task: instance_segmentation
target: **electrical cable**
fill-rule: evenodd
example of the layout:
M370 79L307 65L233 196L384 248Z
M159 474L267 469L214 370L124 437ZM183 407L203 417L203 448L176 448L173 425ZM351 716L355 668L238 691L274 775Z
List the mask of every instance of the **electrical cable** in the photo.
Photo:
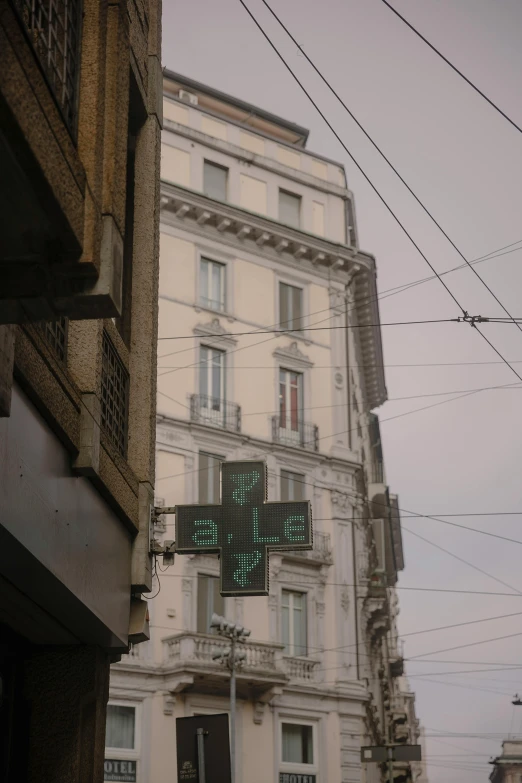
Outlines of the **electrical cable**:
M318 327L300 327L293 329L265 329L243 332L234 332L226 333L226 337L230 337L249 336L261 334L275 334L283 336L286 334L290 334L302 332L342 330L351 329L363 329L376 327L401 326L448 323L463 323L464 321L454 318L448 318L444 319L438 319L411 321L381 323L363 324L354 324L334 326ZM194 339L194 334L193 334L192 334L165 337L158 337L158 341L169 340ZM490 320L485 318L484 320Z
M436 54L476 92L509 123L522 134L522 128L518 125L496 104L468 78L426 38L403 16L394 8L388 0L381 0L385 5L418 37Z
M297 76L243 0L238 0L241 4L263 36L309 100L325 122L359 171L404 233L434 274L461 311L465 319L469 317L467 312L436 270L386 200L382 195L350 151L311 95ZM477 331L495 351L517 377L522 381L522 376L515 370L503 356L476 326L473 322L472 325Z
M518 632L516 633L507 635L464 644L452 647L429 652L408 657L412 661L427 656L465 648L506 639L521 636L522 632Z
M424 592L428 592L454 594L470 595L491 596L514 598L519 598L521 594L503 592L457 589L419 587L394 585L394 590ZM330 586L354 587L354 583L340 582L331 582L327 581L322 584ZM168 573L164 576L172 578L187 578L184 574ZM294 581L295 586L309 586L309 582L302 582Z
M376 296L372 295L364 298L359 303L369 303L395 295L416 286L429 281L437 279L435 275L427 277L385 290ZM490 260L503 255L514 252L522 251L522 246L509 251L506 253L497 253L497 251L491 251L491 254L474 259L469 263L478 263ZM158 360L190 351L195 351L198 347L190 347L179 351L171 352L158 356ZM379 366L438 366L437 364L392 365L374 364L361 364L356 366L360 367ZM297 320L302 320L332 309L330 307L307 315L300 316ZM465 268L466 264L462 264L453 268L440 273L441 276ZM187 369L196 365L196 363L183 367L176 366L172 367L159 367L156 369ZM504 362L465 362L464 364L501 364ZM521 243L522 239L498 249L501 250L511 247L512 245ZM215 339L219 340L218 336L208 335L209 340ZM317 322L315 323L320 323L326 320L330 320L332 316ZM440 366L451 366L452 363L443 363ZM250 346L245 346L236 350L244 350ZM262 341L259 343L252 344L257 345L268 341ZM242 366L234 369L244 369ZM194 305L187 303L187 307ZM522 363L516 361L510 363ZM349 312L356 308L352 307ZM278 326L279 322L273 325Z
M496 582L506 587L511 589L522 596L522 592L508 583L493 575L450 551L402 525L401 529L420 539L451 557L482 574L487 576Z
M266 0L262 0L262 2L300 51L314 70L366 137L392 170L415 200L466 264L497 302L515 325L522 333L522 327L518 325L507 309L474 267L467 259L456 244L447 233L406 181L355 116L346 104L324 76L274 11ZM391 10L396 11L386 0L382 0ZM405 19L400 17L407 23Z

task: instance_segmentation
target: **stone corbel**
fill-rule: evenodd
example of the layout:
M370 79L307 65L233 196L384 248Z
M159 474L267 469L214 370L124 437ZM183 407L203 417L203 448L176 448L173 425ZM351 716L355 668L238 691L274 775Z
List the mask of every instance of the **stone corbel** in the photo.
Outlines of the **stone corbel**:
M170 716L174 714L174 709L176 702L176 695L171 692L167 692L163 694L163 711L164 715Z

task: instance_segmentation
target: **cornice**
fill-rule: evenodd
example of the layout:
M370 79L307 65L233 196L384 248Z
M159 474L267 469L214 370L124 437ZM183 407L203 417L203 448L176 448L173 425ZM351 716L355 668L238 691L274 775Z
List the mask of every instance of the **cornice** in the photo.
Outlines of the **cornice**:
M350 280L353 288L358 337L360 343L367 410L379 407L387 398L384 371L375 259L369 254L284 225L275 220L211 198L190 189L161 181L161 219L163 223L222 242L239 250L266 257L289 266L302 268L325 279L334 279L346 286Z

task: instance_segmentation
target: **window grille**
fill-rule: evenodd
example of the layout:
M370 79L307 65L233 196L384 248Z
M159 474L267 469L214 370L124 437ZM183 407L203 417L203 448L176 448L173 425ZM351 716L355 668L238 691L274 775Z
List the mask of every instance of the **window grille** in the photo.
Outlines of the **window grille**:
M66 363L68 339L68 319L63 316L54 321L45 321L40 324L40 328L42 333L50 347L57 357L62 363Z
M69 128L74 131L77 112L78 86L82 9L82 0L10 0L22 23L31 45Z
M108 335L104 331L103 338L102 373L101 384L101 420L103 429L122 456L126 456L127 442L128 414L129 375Z

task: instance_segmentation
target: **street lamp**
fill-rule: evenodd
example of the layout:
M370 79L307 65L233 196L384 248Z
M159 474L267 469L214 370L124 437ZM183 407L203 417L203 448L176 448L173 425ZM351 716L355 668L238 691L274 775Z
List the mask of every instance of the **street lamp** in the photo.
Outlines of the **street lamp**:
M230 672L230 733L231 769L232 783L235 781L235 735L236 713L236 669L241 666L247 654L236 650L237 643L244 643L252 632L238 624L232 623L222 616L213 613L210 626L217 634L230 640L230 647L225 650L216 652L212 655L213 660L221 660L228 668Z

